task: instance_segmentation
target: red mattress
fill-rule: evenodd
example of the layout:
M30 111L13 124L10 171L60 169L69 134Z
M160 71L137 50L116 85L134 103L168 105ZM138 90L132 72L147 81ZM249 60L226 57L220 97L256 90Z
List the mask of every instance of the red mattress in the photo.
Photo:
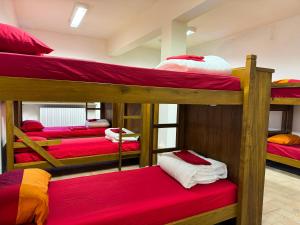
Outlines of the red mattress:
M149 225L161 225L187 217L226 206L237 202L237 186L227 180L221 180L211 184L201 185L197 185L190 189L185 189L176 181L156 166L142 169L104 174L50 182L49 189L49 215L46 225L132 225L136 224Z
M274 98L300 98L300 88L272 88L272 92L271 90L272 96Z
M224 90L240 91L240 81L238 78L231 76L221 76L181 72L167 71L152 69L129 67L125 66L108 64L96 62L45 56L36 56L16 54L6 53L0 53L0 76L19 77L47 79L80 81L119 84L149 86L162 87L184 88L199 89Z
M286 157L293 159L300 160L300 145L284 145L272 143L268 143L267 148L268 153L269 153L281 156Z
M29 136L36 136L48 138L60 138L79 137L86 137L99 136L97 137L105 136L105 129L108 129L106 128L86 128L85 126L79 127L74 127L70 126L68 127L46 127L41 131L27 132L25 133Z
M114 143L108 140L103 137L95 137L91 138L85 138L63 139L61 144L48 147L48 152L56 158L58 159L79 157L84 156L88 156L105 154L116 153L118 152L118 143ZM23 153L15 153L15 159L16 163L20 163L38 161L43 160L38 154L32 151L26 151ZM140 146L138 140L133 142L124 142L122 145L122 149L124 152L133 151L139 150Z

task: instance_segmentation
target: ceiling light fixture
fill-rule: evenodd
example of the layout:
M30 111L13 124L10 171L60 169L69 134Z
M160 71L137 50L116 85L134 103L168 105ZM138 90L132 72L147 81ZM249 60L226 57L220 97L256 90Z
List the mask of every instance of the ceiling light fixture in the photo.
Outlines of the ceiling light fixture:
M188 27L187 32L186 30L186 35L189 36L195 33L196 32L196 28L194 27Z
M85 16L88 9L88 6L84 4L80 3L76 3L71 17L70 27L74 28L78 28L82 21L84 17Z

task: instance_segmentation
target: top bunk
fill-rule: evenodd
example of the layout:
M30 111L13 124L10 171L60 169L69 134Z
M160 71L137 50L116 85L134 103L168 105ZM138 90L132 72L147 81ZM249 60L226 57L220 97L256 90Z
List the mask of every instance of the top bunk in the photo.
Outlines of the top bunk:
M271 104L282 105L300 105L300 80L291 80L285 79L287 80L282 80L276 81L272 83L272 97Z
M244 92L245 87L249 85L250 81L247 77L250 77L249 73L272 73L273 69L256 68L256 56L251 55L247 57L247 64L245 68L238 68L233 70L233 76L228 76L169 71L154 69L139 68L73 59L55 57L26 55L7 53L0 53L0 100L31 101L65 101L69 102L88 101L103 101L115 103L121 102L134 103L165 103L188 104L199 104L210 105L214 104L231 105L239 105L243 104ZM241 82L241 80L248 80L248 82ZM259 75L260 79L265 79Z

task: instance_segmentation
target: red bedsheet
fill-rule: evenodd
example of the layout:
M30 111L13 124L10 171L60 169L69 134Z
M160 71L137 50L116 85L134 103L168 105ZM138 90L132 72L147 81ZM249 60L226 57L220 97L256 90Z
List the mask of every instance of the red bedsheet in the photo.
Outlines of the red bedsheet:
M142 169L104 174L65 180L50 182L49 191L49 215L46 225L132 225L136 224L149 225L160 225L204 212L223 207L235 203L237 198L237 186L227 180L220 180L213 184L201 185L197 185L190 189L185 189L176 181L156 166Z
M148 86L182 88L200 89L223 90L227 90L240 91L240 81L238 78L231 76L221 76L201 74L177 72L143 68L139 68L116 65L87 61L45 56L36 56L16 54L6 53L0 53L0 76L19 77L62 80L80 81L106 83Z
M27 132L25 133L29 136L36 136L48 138L60 138L79 137L86 137L99 136L97 137L105 136L105 129L108 129L106 128L88 128L81 126L83 127L74 127L70 126L68 127L46 127L41 131Z
M267 148L267 150L269 153L281 156L286 157L293 159L300 160L300 145L284 145L272 143L268 143Z
M91 138L85 138L63 139L61 144L52 146L49 146L47 151L57 159L70 158L76 157L97 155L114 153L118 153L118 143L114 143L110 141L105 139L105 137L95 137ZM44 160L36 153L32 151L31 152L15 153L15 159L16 163L20 163L37 161ZM140 146L139 141L133 142L124 142L122 145L122 150L125 152L130 151L134 151L139 150Z
M274 98L300 98L300 88L272 88L272 92L271 90L272 96Z

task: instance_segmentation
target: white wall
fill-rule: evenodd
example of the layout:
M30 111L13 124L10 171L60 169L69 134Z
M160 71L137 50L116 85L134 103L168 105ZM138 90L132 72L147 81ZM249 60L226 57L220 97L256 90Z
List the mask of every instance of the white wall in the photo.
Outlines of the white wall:
M13 4L12 0L0 0L0 23L4 23L16 26L18 25L17 21Z
M11 0L0 0L0 23L4 23L16 26L18 26L18 25L14 9L13 4ZM5 142L6 135L5 137L5 120L4 107L3 103L0 102L0 150ZM2 154L0 154L0 175L2 171Z
M107 45L105 40L80 36L52 32L42 31L38 30L26 29L26 31L34 35L55 50L50 55L62 57L81 59L88 60L93 60L102 62L120 64L132 66L147 67L152 68L159 64L160 60L160 52L161 51L144 47L140 47L120 56L112 57L107 54Z
M273 76L273 80L288 78L300 79L300 40L300 15L289 18L266 25L234 35L197 46L188 49L188 53L198 55L210 55L208 54L218 55L224 58L235 67L243 66L245 62L245 56L248 54L256 54L258 57L258 66L265 67L274 68L276 71ZM294 131L300 131L300 109L296 107L295 112L293 128ZM270 127L275 128L279 125L278 115L272 113L270 119Z

